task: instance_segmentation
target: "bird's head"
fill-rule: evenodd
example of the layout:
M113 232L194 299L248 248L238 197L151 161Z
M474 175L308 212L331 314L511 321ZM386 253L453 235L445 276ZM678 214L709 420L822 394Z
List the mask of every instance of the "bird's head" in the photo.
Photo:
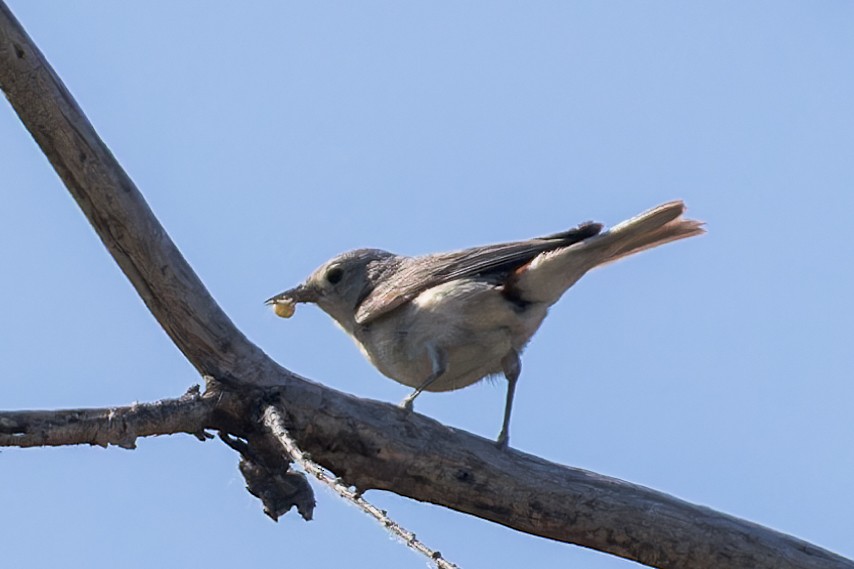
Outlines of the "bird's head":
M296 303L312 303L316 304L339 323L346 331L352 332L356 325L355 314L360 303L372 291L382 274L397 265L399 258L388 252L376 249L360 249L341 254L331 259L319 267L301 284L296 287L271 297L265 303L270 306L279 317L288 318L294 314Z

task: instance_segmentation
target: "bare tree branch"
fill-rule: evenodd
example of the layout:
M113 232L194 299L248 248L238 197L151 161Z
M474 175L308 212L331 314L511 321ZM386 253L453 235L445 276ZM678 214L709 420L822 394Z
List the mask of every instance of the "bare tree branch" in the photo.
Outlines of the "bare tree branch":
M143 197L99 136L51 67L3 3L0 7L0 84L11 104L62 180L111 254L157 320L176 345L201 373L214 376L223 381L237 377L236 370L240 371L240 384L263 383L273 363L237 329L214 300L151 211Z
M210 438L203 429L211 423L211 418L216 402L212 397L202 398L197 385L179 399L167 399L151 403L134 404L129 406L103 409L78 409L47 411L11 411L0 412L0 446L32 447L37 446L59 446L83 444L102 446L114 445L130 449L135 448L135 442L138 437L187 433L201 439Z
M147 424L138 405L122 412L129 426L115 426L109 410L57 412L53 418L41 412L5 413L0 445L29 446L38 440L76 443L131 445L134 436L172 432L196 432L199 425L235 434L244 439L267 467L287 470L288 459L280 448L274 451L261 423L260 411L273 401L292 437L314 460L360 490L382 489L470 514L531 534L585 546L661 568L854 568L853 562L800 540L639 486L581 470L558 465L520 452L497 450L490 441L444 426L428 418L385 404L358 399L309 382L278 366L240 332L216 304L158 222L136 188L107 149L62 83L4 4L0 0L0 86L98 234L162 327L199 372L215 377L201 400L179 403ZM79 418L87 427L75 432L72 423Z

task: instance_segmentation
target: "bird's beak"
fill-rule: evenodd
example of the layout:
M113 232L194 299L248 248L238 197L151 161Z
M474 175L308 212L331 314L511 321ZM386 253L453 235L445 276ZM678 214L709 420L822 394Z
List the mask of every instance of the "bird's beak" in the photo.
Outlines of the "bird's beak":
M317 290L312 287L303 284L274 296L266 300L265 304L273 307L274 312L279 316L283 318L290 318L294 313L296 303L314 303L318 301L320 296Z

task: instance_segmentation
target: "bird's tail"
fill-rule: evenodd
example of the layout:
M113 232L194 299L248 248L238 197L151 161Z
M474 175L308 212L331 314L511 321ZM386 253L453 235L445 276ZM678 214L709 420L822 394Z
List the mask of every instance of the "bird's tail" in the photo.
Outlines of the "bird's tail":
M702 222L682 218L686 206L680 201L673 201L658 206L621 223L606 231L564 248L544 253L517 273L512 286L514 295L527 301L542 303L549 305L557 301L563 293L588 271L594 268L659 245L704 233Z
M592 249L597 251L595 267L613 262L627 256L670 242L702 234L705 230L701 221L682 218L686 208L682 201L672 201L653 208L621 223L585 243Z

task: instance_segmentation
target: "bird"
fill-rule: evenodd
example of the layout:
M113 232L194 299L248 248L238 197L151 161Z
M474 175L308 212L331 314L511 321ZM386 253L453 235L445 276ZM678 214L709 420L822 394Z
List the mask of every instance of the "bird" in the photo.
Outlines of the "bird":
M605 230L602 224L588 221L566 231L532 239L474 247L457 251L410 257L378 249L357 249L340 254L321 265L301 284L265 300L281 318L291 318L297 303L313 303L325 312L351 337L368 360L385 376L414 389L400 404L411 412L414 400L424 391L443 392L464 388L490 376L505 375L507 386L502 426L496 442L500 448L508 447L510 420L517 382L521 371L521 354L555 302L589 270L657 246L705 233L704 223L683 217L686 205L679 200L664 203Z

